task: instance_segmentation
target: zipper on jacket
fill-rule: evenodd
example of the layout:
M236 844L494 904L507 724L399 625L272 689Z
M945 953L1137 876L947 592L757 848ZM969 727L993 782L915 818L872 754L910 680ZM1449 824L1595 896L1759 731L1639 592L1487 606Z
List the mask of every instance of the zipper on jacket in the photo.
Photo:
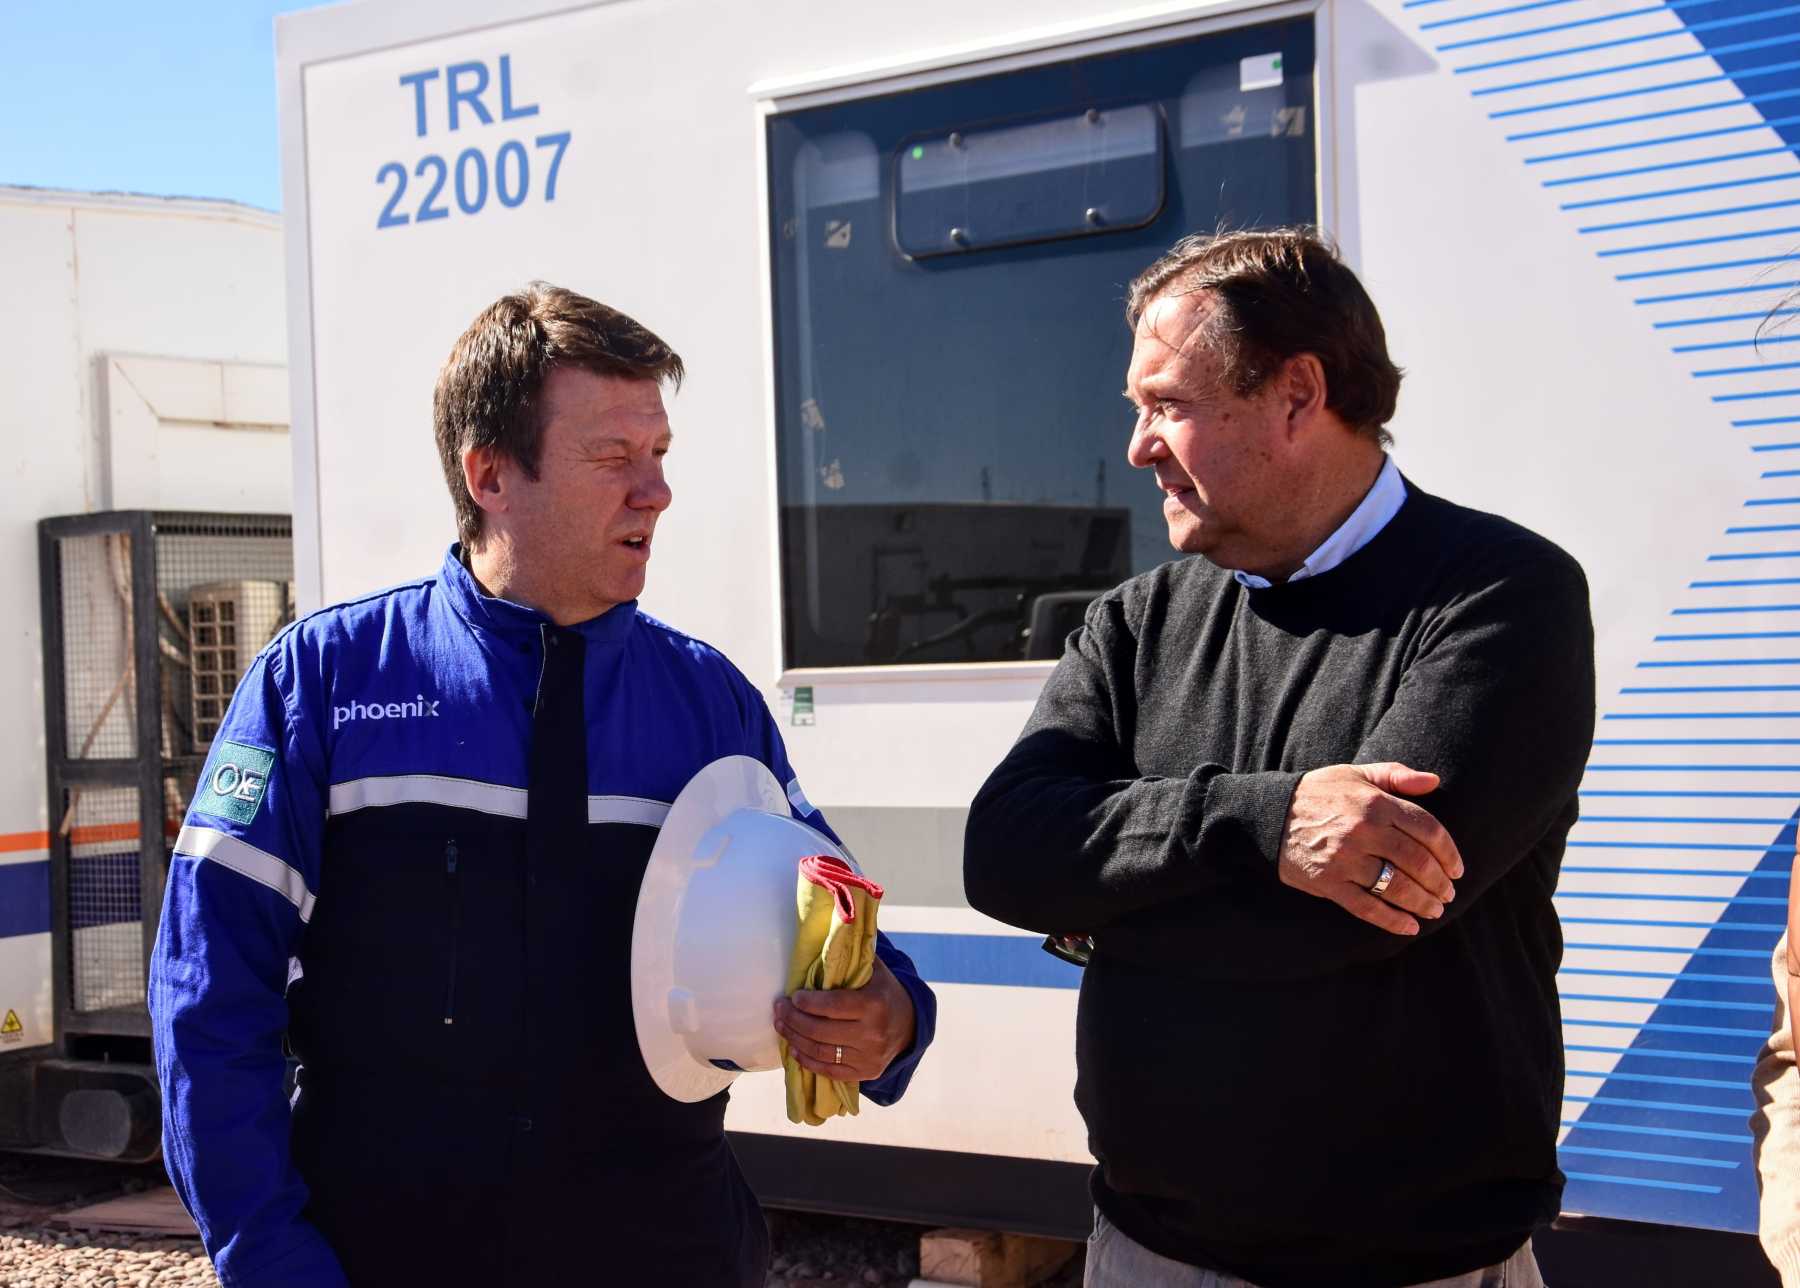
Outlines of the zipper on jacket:
M457 883L459 852L456 842L453 837L446 844L444 857L445 863L446 889L449 906L450 938L449 967L443 1018L444 1025L453 1025L455 1013L455 992L460 912Z

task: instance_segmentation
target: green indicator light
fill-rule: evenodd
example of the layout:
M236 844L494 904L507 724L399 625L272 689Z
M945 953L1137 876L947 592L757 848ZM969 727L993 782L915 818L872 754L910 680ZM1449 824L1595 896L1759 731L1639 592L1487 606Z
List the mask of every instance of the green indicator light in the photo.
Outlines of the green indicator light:
M924 154L924 149L922 145L915 145L912 149L911 155L913 159L918 160L923 158Z

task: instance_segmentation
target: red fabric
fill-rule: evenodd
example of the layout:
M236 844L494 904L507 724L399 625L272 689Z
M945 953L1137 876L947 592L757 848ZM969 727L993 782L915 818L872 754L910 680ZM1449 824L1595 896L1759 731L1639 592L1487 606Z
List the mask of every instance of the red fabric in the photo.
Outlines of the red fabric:
M827 855L812 855L799 859L799 874L811 883L831 891L841 921L848 923L855 921L855 905L850 893L852 888L861 888L873 899L879 901L883 896L883 888L872 880L857 873L843 859Z

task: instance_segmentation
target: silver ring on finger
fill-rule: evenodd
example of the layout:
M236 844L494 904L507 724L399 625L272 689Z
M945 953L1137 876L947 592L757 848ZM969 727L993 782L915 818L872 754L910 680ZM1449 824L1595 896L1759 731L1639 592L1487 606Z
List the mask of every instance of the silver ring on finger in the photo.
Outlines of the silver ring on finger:
M1382 896L1392 883L1396 870L1391 862L1384 861L1378 877L1368 889L1368 893L1378 897Z
M843 1062L843 1047L839 1045L835 1047L834 1060L834 1064L842 1066Z

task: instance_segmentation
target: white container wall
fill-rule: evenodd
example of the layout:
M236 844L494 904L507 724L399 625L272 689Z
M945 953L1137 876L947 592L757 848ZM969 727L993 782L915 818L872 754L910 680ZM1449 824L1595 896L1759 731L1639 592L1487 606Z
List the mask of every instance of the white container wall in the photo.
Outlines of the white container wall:
M280 218L232 203L0 187L0 280L7 282L7 306L0 314L0 441L9 499L0 510L0 600L8 626L0 635L0 705L15 722L0 774L0 1054L50 1043L53 1037L48 830L62 823L47 810L37 521L44 517L123 508L202 509L285 514L293 504ZM118 641L98 642L117 627L118 604L105 595L83 609L95 639L94 674L71 678L104 696L119 679ZM136 821L85 824L71 817L76 855L132 844ZM77 928L78 951L98 951L113 939L139 952L139 925L117 922ZM96 726L97 705L73 736L78 744L92 725L97 746L115 726L129 740L129 704L121 702ZM83 999L87 1005L141 1003L141 997Z

